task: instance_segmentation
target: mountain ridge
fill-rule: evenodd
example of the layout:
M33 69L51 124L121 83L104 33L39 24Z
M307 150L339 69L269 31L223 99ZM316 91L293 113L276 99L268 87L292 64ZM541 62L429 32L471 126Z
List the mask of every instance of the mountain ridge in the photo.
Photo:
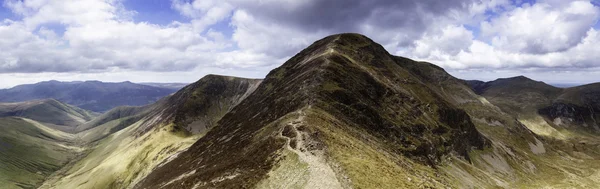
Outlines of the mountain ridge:
M178 90L175 88L166 88L156 87L126 82L108 83L97 81L87 81L63 82L52 80L54 81L47 81L34 84L19 85L9 89L0 89L0 102L18 102L39 99L44 99L53 98L66 103L88 110L96 112L104 112L116 107L125 105L134 106L140 106L149 104Z
M414 128L397 125L399 118L380 117L382 112L370 107L392 108L378 99L410 101L410 97L396 99L396 95L411 93L389 82L390 78L399 77L395 72L386 72L388 66L402 70L383 48L362 35L352 34L342 34L327 37L316 42L290 59L280 67L270 72L253 94L249 96L219 121L218 125L186 151L173 160L158 168L139 184L138 188L157 186L164 188L187 188L209 186L218 188L231 187L248 187L270 185L269 179L268 175L273 171L278 172L276 167L285 165L278 163L291 161L296 157L310 166L321 167L327 172L324 178L317 178L315 170L308 168L308 183L321 183L327 186L340 186L350 184L338 180L339 170L332 168L330 164L316 163L329 152L343 155L347 147L338 146L333 138L343 136L366 149L385 149L388 154L405 155L413 160L397 157L403 161L437 164L445 154L454 152L458 155L468 159L467 150L472 148L483 148L485 141L476 131L472 123L462 120L467 114L456 109L446 102L436 100L436 96L424 95L421 100L412 99L414 105L422 105L423 110L429 109L435 114L448 114L440 119L430 118L422 113L413 114L414 118L405 117L413 121ZM347 174L360 186L368 186L372 184L383 184L387 186L394 183L384 183L376 177L386 178L390 176L380 175L364 178L357 178L366 170L357 169L347 162L342 164L352 170ZM337 134L331 130L339 130L338 124L346 125L349 130ZM413 137L427 135L429 142L421 142ZM335 51L358 52L359 48L361 53L349 53L348 57ZM398 174L405 168L386 168ZM440 181L428 181L428 185L441 186ZM373 152L373 158L387 156L378 152ZM399 111L410 111L410 103L405 108L397 107ZM345 74L335 73L341 71L356 72L357 74ZM445 140L431 133L437 133L441 136L448 134ZM328 151L326 146L335 147L336 151ZM387 144L383 139L388 139L393 144ZM207 169L196 168L215 165ZM427 107L426 102L436 102ZM375 182L364 179L375 178ZM264 108L254 110L259 105ZM186 168L180 165L192 165ZM409 89L422 90L417 87ZM409 142L404 145L400 141ZM359 78L351 77L358 74ZM462 117L455 120L454 116ZM377 57L383 54L387 56Z
M561 130L569 127L594 133L600 133L600 128L599 124L596 120L600 117L596 112L600 111L600 99L596 96L600 95L600 83L594 83L578 86L566 88L560 88L549 85L542 82L532 80L523 76L518 77L508 78L483 83L474 81L470 82L472 88L491 102L511 113L516 117L520 119L529 120L528 123L545 119L549 127Z

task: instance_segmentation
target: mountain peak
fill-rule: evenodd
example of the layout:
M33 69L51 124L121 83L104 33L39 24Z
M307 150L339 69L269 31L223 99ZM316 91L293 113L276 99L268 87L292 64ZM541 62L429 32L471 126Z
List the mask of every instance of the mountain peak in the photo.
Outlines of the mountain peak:
M531 81L535 82L535 80L534 80L522 75L517 76L504 78L499 78L490 82L526 82Z
M532 79L522 75L520 75L518 76L508 78L504 78L504 79L509 80L524 81L536 81Z
M360 34L350 33L342 33L328 36L315 42L305 49L300 52L290 59L281 67L272 71L272 72L280 72L276 77L282 77L280 70L292 70L297 73L301 72L305 74L312 70L321 70L327 67L332 68L332 65L355 65L361 67L379 67L383 66L382 63L387 63L394 62L391 55L386 51L384 47L365 36ZM302 71L296 70L298 69L302 69Z

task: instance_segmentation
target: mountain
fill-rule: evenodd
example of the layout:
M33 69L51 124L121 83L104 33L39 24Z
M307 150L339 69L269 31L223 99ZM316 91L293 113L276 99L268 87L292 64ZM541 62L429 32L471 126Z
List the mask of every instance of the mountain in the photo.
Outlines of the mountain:
M600 119L600 83L591 84L568 88L559 88L521 76L517 77L501 79L489 82L471 83L474 90L499 107L511 113L539 134L548 135L547 130L552 130L554 134L563 137L571 132L575 132L582 131L594 133L600 133L600 122L596 121Z
M494 83L483 83L475 90L470 89L468 82L452 77L441 68L431 64L389 55L382 47L366 37L355 34L339 34L319 40L270 73L254 92L221 118L216 125L186 151L162 163L137 184L136 188L372 188L526 188L555 187L586 188L598 185L597 177L589 175L598 173L597 150L598 141L591 138L585 142L555 139L537 135L518 119L515 110L524 112L557 96L560 90L520 77L514 83L501 80ZM532 101L531 106L519 107L507 102L498 105L504 95L520 102ZM524 95L501 94L493 88L505 86L514 87ZM479 91L491 92L493 101L488 101Z
M401 65L379 45L364 36L353 34L344 34L331 36L316 42L289 60L282 66L272 71L254 92L222 118L215 127L189 149L170 162L158 168L139 184L137 188L201 188L205 187L224 188L246 188L250 187L281 188L297 187L320 188L337 188L352 186L360 188L416 187L419 183L435 187L442 187L446 184L429 178L434 174L427 166L439 165L447 155L454 154L467 160L470 149L484 149L487 140L478 133L467 113L445 100ZM416 181L407 183L406 179Z
M190 84L188 83L139 83L139 84L156 87L163 88L167 88L172 89L179 90L188 85Z
M249 79L215 75L207 75L197 82L189 85L185 87L166 100L165 104L161 104L164 108L160 108L167 121L174 123L176 127L182 128L194 134L204 132L208 129L212 128L223 116L253 92L262 81L259 79Z
M90 149L83 158L73 161L48 179L40 188L130 188L142 179L161 163L169 158L173 158L187 148L210 130L221 117L252 93L261 82L261 80L212 75L207 75L198 81L185 87L176 93L160 100L153 104L142 107L123 107L111 110L81 127L82 133L77 133L82 140L90 142Z
M10 144L45 145L58 144L77 151L57 150L69 159L56 162L51 170L30 162L14 170L43 173L36 177L0 177L0 181L15 186L47 188L380 188L596 188L600 183L600 139L594 129L598 104L598 85L594 84L564 89L557 88L523 77L500 79L491 82L465 81L454 77L437 65L391 55L380 45L360 34L337 34L317 41L268 74L264 80L209 75L151 104L136 107L128 106L116 108L76 126L74 132L52 135L56 142L33 140L23 137ZM49 152L13 152L2 165L23 155L31 156L31 162L44 162L45 155L56 151L48 147L42 147ZM7 131L24 128L28 119L20 117L0 118L0 126L5 123ZM49 133L18 131L29 136L39 136L45 139ZM49 125L32 120L39 127Z
M484 96L489 101L503 109L507 112L512 113L516 116L527 111L536 110L542 105L551 103L563 90L563 89L552 86L542 82L532 80L523 76L518 76L518 77L498 79L494 81L476 84L477 85L472 85L474 91L480 95Z
M17 86L9 89L4 89L0 90L0 102L18 102L39 99L46 99L50 98L88 110L96 112L104 112L119 106L140 106L152 103L163 97L168 95L178 90L174 88L156 87L128 82L114 83L106 83L97 81L71 82L48 81L34 84L24 85Z
M561 88L567 88L574 87L582 85L583 84L569 83L549 83L550 85Z
M58 101L53 99L46 99L42 100L37 100L13 103L0 103L0 117L22 117L38 121L51 126L52 128L67 132L74 132L76 127L90 120L95 117L95 114L90 112Z

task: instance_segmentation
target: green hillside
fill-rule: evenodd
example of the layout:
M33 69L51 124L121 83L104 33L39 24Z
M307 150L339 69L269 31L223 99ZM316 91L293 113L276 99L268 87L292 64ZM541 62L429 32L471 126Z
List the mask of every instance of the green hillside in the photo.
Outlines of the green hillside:
M46 124L51 127L66 132L75 132L75 128L93 119L96 115L96 114L58 101L53 99L47 99L43 100L38 100L14 103L0 103L0 117L7 117L11 116L28 118Z
M0 154L0 185L3 188L34 188L43 182L45 178L74 158L82 149L76 145L76 139L75 135L67 133L47 127L38 122L25 118L7 117L5 118L0 118Z

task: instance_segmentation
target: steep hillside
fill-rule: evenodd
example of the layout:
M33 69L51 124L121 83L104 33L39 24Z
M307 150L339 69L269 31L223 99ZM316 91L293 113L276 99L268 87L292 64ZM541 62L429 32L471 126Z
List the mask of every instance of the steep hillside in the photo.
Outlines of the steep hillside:
M98 125L77 134L83 141L92 141L94 145L81 159L74 161L56 173L43 184L40 188L130 188L149 173L152 169L168 158L174 158L180 152L186 149L203 135L216 122L234 106L252 93L261 80L255 80L213 75L209 75L173 94L160 100L154 104L143 107L124 107L112 110L91 122L89 126ZM106 133L111 134L105 137L97 133Z
M600 156L597 152L599 140L585 137L592 140L558 140L547 135L536 135L529 128L540 130L532 125L527 119L517 118L519 112L504 112L505 108L499 108L484 97L475 94L467 84L473 85L472 81L465 81L452 77L442 69L429 63L417 62L398 57L399 62L409 69L423 81L427 81L429 87L466 111L479 131L490 140L491 146L482 151L475 150L470 153L472 161L453 160L443 168L456 183L461 188L587 188L598 185L598 176L600 166L596 165ZM534 84L540 84L521 77L516 79ZM532 90L524 86L522 90ZM511 92L519 93L521 91L515 90ZM523 104L522 106L533 106ZM486 82L477 82L481 84Z
M63 131L70 132L74 132L76 127L85 123L95 117L95 114L89 112L81 109L58 101L53 99L46 99L44 100L38 100L14 103L0 103L0 117L8 117L10 116L27 118L41 122L53 128Z
M353 186L359 188L396 188L424 186L437 187L452 186L445 177L437 177L439 172L431 168L440 164L446 157L452 155L469 160L468 152L472 149L483 149L486 141L477 131L466 113L442 98L395 62L393 58L383 48L366 37L354 34L343 34L328 37L318 41L270 73L254 93L224 116L215 128L210 131L189 149L170 162L152 172L138 187L143 188L201 188L205 187L226 188L283 188L296 187L319 188L337 188Z
M126 82L116 83L107 83L96 81L74 82L68 82L48 81L34 84L17 86L13 88L0 90L0 102L17 102L41 99L46 99L50 98L88 110L96 112L104 112L119 106L140 106L152 103L178 90L177 88L165 87L157 87Z
M489 101L498 106L507 112L511 113L516 116L534 110L536 110L547 104L551 104L554 99L563 91L563 89L552 86L542 82L532 80L523 76L519 76L517 77L500 79L493 81L477 85L474 85L474 91L488 99Z
M176 127L182 128L194 134L201 133L214 126L218 120L255 90L262 80L256 79L249 79L215 75L207 75L197 82L189 85L179 91L162 102L157 103L159 107L155 113L160 113L164 119L163 122L170 123L174 123Z
M94 142L107 136L111 134L119 131L137 122L147 116L150 111L156 106L154 105L147 105L138 107L124 106L115 108L97 117L90 121L80 125L75 128L75 131L83 143L87 143Z
M26 188L35 188L43 182L45 178L60 168L79 153L82 149L75 144L76 138L73 134L65 133L45 126L40 123L30 119L13 117L0 118L0 184L1 188L11 189Z
M491 102L520 120L532 130L538 134L560 138L566 138L575 137L591 133L596 134L600 133L600 123L596 120L600 119L600 86L598 83L563 89L554 87L541 82L537 82L525 77L521 76L520 77L501 79L490 82L470 82L472 87Z
M576 87L568 88L555 99L552 105L539 110L539 113L545 116L557 126L562 127L576 126L585 130L590 131L596 134L600 134L600 83L590 84Z

